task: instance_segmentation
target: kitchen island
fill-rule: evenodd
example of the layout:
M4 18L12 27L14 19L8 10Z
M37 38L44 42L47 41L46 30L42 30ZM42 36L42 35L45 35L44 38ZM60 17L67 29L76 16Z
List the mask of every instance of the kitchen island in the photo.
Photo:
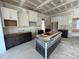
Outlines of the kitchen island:
M59 32L48 32L50 33L46 33L39 35L37 35L36 46L36 50L46 59L47 59L57 46L60 42L61 40L61 34L63 33Z

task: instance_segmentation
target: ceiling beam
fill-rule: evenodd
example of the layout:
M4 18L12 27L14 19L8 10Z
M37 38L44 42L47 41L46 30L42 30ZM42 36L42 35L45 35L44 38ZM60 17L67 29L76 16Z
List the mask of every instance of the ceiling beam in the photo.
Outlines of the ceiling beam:
M31 5L24 4L24 6L31 8L34 8L30 6Z
M50 9L52 7L49 7L48 5L44 6ZM41 3L43 2L40 0L36 0ZM42 8L40 9L44 10L46 9Z
M51 7L50 8L47 4L46 7L50 9Z
M41 4L37 7L36 8L37 10L41 8L48 3L52 1L53 0L47 0Z
M13 1L18 2L17 0L13 0Z
M26 1L31 4L35 6L38 6L32 2L28 0L20 0L20 6L23 6Z
M41 3L43 2L40 0L36 0ZM48 8L52 8L47 5L46 6Z
M56 4L53 2L50 3L56 7ZM62 9L58 8L56 9L60 10Z
M57 6L48 10L42 13L50 12L48 11L54 10L62 6L66 5L75 1L76 0L71 1L69 3L69 1Z
M36 0L41 3L43 1L40 0Z
M35 6L38 6L36 4L28 0L27 1L27 2Z
M72 3L71 2L71 7L73 7Z
M22 7L26 0L20 0L20 2L19 6Z
M54 16L59 15L65 13L72 11L74 11L72 10L76 7L71 7L73 8L69 8L68 10L55 14L50 16Z
M65 6L64 6L66 10L67 8L66 4Z

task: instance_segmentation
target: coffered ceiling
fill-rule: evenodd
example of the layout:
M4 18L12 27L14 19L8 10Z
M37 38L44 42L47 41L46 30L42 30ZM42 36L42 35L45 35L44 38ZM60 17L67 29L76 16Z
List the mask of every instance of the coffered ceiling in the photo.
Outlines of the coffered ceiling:
M22 7L27 8L27 7L33 10L35 10L41 13L48 15L54 15L54 14L62 12L74 7L77 6L79 1L77 0L2 0L3 2L7 2L11 4L16 5Z

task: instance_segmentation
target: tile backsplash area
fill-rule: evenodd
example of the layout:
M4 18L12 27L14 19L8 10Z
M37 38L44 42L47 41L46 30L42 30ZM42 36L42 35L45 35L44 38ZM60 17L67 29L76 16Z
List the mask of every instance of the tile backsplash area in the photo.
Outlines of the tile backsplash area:
M4 32L5 34L16 33L20 33L27 32L31 32L35 33L36 31L37 30L41 28L37 27L10 27L8 28L4 28Z

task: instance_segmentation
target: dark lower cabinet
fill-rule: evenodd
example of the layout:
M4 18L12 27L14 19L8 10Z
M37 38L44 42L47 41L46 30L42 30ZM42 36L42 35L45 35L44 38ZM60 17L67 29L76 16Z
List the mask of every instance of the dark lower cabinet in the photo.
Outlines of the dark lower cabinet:
M45 56L45 48L41 46L37 41L36 44L36 49L44 58Z
M32 40L32 33L30 32L26 32L28 33L19 34L19 38L20 44L27 42Z
M48 58L55 49L61 41L61 38L59 38L59 40L54 43L51 47L47 49L47 53L49 54L47 56Z
M66 38L68 38L68 30L62 29L57 30L63 33L62 34L61 37Z
M5 35L5 40L6 48L8 49L21 44L32 40L32 33L30 32L26 32L28 33L23 33L17 34L19 33L15 34L11 34Z
M51 54L55 49L61 41L61 38L59 38L59 40L55 42L52 46L47 49L47 58L48 56L48 59ZM41 55L44 57L45 57L45 48L42 46L41 45L39 42L36 42L36 49L40 54Z
M19 45L19 41L18 36L17 34L14 34L10 35L6 35L5 37L5 41L6 47L7 49L13 47L17 45Z
M26 37L28 36L24 34L20 34L19 36L19 40L20 44L25 43L27 39Z

